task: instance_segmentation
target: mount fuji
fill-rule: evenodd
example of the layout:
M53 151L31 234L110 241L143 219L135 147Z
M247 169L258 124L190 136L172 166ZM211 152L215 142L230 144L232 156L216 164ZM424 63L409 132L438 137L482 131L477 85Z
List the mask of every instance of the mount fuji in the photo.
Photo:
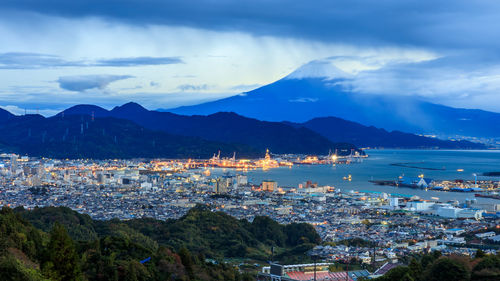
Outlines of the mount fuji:
M219 112L232 112L249 117L269 121L279 121L304 122L317 117L336 117L370 126L391 130L395 130L420 134L433 134L443 136L500 137L500 114L476 109L455 108L443 105L427 102L416 97L378 94L369 94L354 92L347 86L351 76L327 62L323 61L313 61L299 68L287 76L275 82L251 91L215 101L194 105L162 110L185 115L207 115Z

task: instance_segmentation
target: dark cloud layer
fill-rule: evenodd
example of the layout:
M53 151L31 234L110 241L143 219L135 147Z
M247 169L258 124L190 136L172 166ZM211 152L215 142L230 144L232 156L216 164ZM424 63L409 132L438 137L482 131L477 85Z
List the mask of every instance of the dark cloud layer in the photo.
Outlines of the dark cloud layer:
M179 57L138 57L116 58L93 60L66 60L56 55L33 53L10 52L8 53L0 53L0 69L33 69L57 67L126 67L141 66L162 65L184 63Z
M32 0L8 0L0 2L0 9L11 9L72 18L95 16L141 25L156 24L187 26L213 30L232 30L243 31L261 35L288 36L334 42L347 42L357 44L389 44L419 46L430 46L438 48L490 48L500 46L500 22L498 18L500 2L491 0L479 1L457 0L426 1L416 0L407 1L393 0L368 1L352 0L333 1L329 0L291 0L242 0L238 1L228 0L180 0L176 1L160 0L50 0L46 1Z

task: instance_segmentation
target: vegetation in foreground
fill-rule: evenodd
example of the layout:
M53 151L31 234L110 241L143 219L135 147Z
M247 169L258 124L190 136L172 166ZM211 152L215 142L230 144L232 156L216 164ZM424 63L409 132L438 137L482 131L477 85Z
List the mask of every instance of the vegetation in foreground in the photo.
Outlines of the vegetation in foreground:
M375 279L377 281L496 281L500 280L500 255L486 255L480 249L476 254L475 258L455 255L447 256L442 256L440 252L434 252L418 258L412 258L407 266L403 266L397 267L391 270L383 276Z
M305 253L321 241L313 226L306 224L281 225L267 217L256 217L253 222L238 220L222 212L212 212L205 206L196 206L180 219L164 221L148 219L97 221L66 208L36 208L32 210L4 208L0 210L0 280L229 280L254 280L251 263L263 263L270 259L271 247L276 247L275 259L285 263L300 263L310 261ZM438 252L410 259L409 265L395 268L375 280L384 281L431 281L435 280L478 281L500 280L500 255L485 255L480 249L474 258L453 255L445 257ZM238 268L233 265L243 261L252 261Z
M4 208L0 211L0 280L253 280L251 273L242 273L230 263L225 262L228 258L253 260L263 262L269 259L271 247L275 246L277 258L285 262L298 262L307 259L306 252L321 240L312 226L305 224L281 225L267 217L256 217L252 223L245 220L238 220L222 212L212 212L206 207L198 205L178 220L161 221L149 219L97 221L66 208L36 208L30 211L19 208L14 209Z

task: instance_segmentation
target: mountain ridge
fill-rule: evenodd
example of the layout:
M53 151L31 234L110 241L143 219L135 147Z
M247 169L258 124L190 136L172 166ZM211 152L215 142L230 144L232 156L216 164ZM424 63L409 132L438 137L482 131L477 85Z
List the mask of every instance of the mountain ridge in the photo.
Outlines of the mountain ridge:
M450 141L416 135L395 130L390 132L386 130L372 126L367 126L335 117L318 117L303 123L286 123L296 126L303 126L324 136L334 142L349 142L359 147L368 148L399 148L403 149L420 148L460 149L480 149L485 147L483 145L466 141Z
M304 136L314 132L334 143L351 143L358 147L403 148L434 148L459 149L485 149L484 145L465 141L457 142L425 137L398 131L389 132L383 129L365 125L335 117L320 117L309 120L303 123L262 121L252 118L245 117L233 112L219 112L208 115L197 115L185 116L167 112L160 112L152 110L148 110L136 103L128 103L105 112L103 116L110 116L127 119L135 122L150 129L163 131L175 134L197 136L216 141L229 140L241 143L244 138L247 144L255 144L263 141L255 137L255 134L262 134L262 125L276 124L272 129L277 130L285 125L291 126L297 129L297 134ZM233 130L237 127L249 127L253 121L253 127L260 127L261 131L243 134L238 138L230 134L236 134ZM269 148L279 154L285 140L273 145L260 143L259 148ZM320 126L315 126L313 120L322 120L326 119L334 122ZM216 130L220 133L216 135L210 133ZM70 108L64 112L71 112L73 108ZM223 129L228 126L233 129ZM125 111L128 107L132 111ZM139 109L141 114L137 115Z
M333 143L323 136L306 128L296 128L280 122L261 121L229 112L220 112L205 116L200 115L184 116L171 113L148 110L136 103L131 102L114 108L109 111L99 113L96 117L108 117L121 118L132 121L139 125L151 130L160 131L172 134L198 137L212 141L243 144L254 147L262 151L269 149L274 153L283 154L287 153L306 154L327 154L329 150L342 150L348 154L355 146L345 143ZM65 115L80 114L83 107L76 106L63 111ZM93 112L86 112L87 116Z
M17 116L8 121L0 124L0 148L5 151L52 158L86 158L105 159L128 158L208 158L218 151L222 151L223 155L228 156L235 152L240 156L249 157L259 157L264 153L246 145L224 143L205 140L197 137L181 136L146 129L128 120L106 117L96 118L86 115L62 115L46 118L42 116L29 115L27 116Z

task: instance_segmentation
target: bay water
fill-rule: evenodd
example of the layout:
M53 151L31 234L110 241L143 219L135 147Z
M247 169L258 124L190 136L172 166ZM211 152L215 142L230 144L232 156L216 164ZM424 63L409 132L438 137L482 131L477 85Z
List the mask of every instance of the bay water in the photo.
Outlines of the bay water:
M453 180L458 179L473 180L476 173L478 180L484 179L500 181L500 177L486 177L481 175L485 172L500 171L500 150L365 150L369 156L360 163L329 165L295 165L291 168L283 167L266 170L253 170L245 172L249 181L255 184L259 184L264 180L276 180L279 186L289 186L296 187L301 183L310 180L321 185L329 185L341 190L342 192L357 191L384 192L390 194L410 196L416 195L424 199L439 198L439 201L445 202L451 200L456 200L463 202L467 199L475 199L479 202L500 204L500 200L485 198L475 198L473 193L451 192L415 189L411 188L374 185L370 180L396 180L399 176L412 177L417 177L422 174L427 178L438 180ZM410 163L405 166L391 165L396 163ZM351 174L351 181L343 179Z

